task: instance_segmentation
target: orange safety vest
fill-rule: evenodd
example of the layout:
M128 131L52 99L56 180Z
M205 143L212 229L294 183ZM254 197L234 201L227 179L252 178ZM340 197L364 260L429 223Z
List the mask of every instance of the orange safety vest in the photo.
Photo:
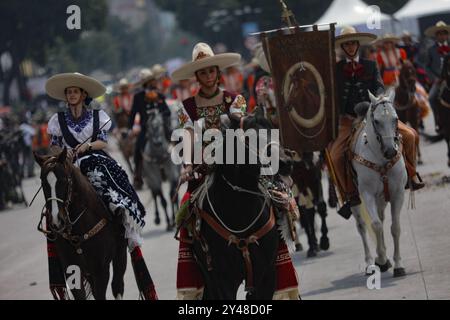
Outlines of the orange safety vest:
M386 86L391 86L397 84L400 72L401 66L401 60L406 60L407 56L405 50L397 48L393 51L387 52L383 50L378 52L377 61L379 66L381 70L382 74L383 81Z
M35 150L44 149L49 147L50 143L50 137L47 132L48 125L46 124L41 124L37 129L37 134L34 135L32 142L32 149Z

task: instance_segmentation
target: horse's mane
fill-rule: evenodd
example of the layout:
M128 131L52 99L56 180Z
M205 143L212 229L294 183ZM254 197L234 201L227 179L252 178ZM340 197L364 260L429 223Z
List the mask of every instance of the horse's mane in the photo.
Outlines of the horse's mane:
M355 107L354 110L358 117L365 117L370 107L370 103L366 101L358 103Z

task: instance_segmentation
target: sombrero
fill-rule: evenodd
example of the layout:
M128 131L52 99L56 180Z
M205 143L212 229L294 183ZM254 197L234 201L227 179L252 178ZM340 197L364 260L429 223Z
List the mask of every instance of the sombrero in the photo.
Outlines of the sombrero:
M436 33L440 31L446 31L450 33L450 26L445 23L446 22L440 21L438 22L437 22L435 26L430 27L425 31L425 35L432 38L435 37Z
M187 63L176 70L172 73L172 77L174 81L178 81L182 80L189 79L195 76L195 72L204 68L212 66L217 66L221 69L224 69L235 64L239 62L241 58L241 55L236 53L227 53L219 54L215 55L213 51L209 45L205 43L198 43L193 50L192 58L192 62Z
M136 88L137 86L141 86L148 82L148 81L156 79L153 73L150 69L146 68L143 69L141 69L139 73L139 81L135 84Z
M377 43L379 43L381 44L385 42L393 42L394 44L400 41L400 38L399 38L394 35L390 33L387 33L377 39Z
M97 98L105 94L106 88L102 83L95 79L84 75L79 73L64 73L62 74L58 74L54 76L47 80L45 88L48 95L53 98L62 101L66 101L65 89L69 87L77 87L82 89L87 92L89 97L93 99Z
M152 72L155 78L157 79L159 78L167 72L167 69L163 67L163 66L159 64L155 64L151 69Z
M346 26L341 29L341 31L340 35L335 38L335 45L336 47L340 47L343 43L350 41L358 41L361 45L365 45L370 43L374 41L377 37L375 34L357 32L357 31L354 27L350 26Z

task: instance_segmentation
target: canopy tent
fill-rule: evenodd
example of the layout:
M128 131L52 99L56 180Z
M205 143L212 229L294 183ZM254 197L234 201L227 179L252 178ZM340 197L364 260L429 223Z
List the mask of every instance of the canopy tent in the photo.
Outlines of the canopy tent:
M416 18L430 15L439 14L450 12L450 0L411 0L393 15L398 19L409 18Z
M323 24L337 22L337 31L342 27L346 25L351 25L357 28L358 31L365 32L369 32L377 34L381 34L389 32L392 32L392 24L388 15L381 13L378 15L373 6L369 6L361 0L334 0L327 10L315 24ZM374 18L380 19L381 25L381 29L371 29L370 25Z
M393 15L398 22L397 29L406 30L410 32L413 35L420 37L421 33L419 22L419 18L423 18L423 17L441 14L450 13L450 0L411 0ZM428 27L423 25L421 27L423 28Z

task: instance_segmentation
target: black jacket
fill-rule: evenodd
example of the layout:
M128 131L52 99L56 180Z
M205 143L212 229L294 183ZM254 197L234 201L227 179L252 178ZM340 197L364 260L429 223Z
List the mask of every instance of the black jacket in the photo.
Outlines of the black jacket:
M145 134L148 117L147 111L157 108L162 115L163 116L166 135L170 135L170 119L171 113L169 108L165 101L165 97L162 93L158 93L158 99L154 102L149 102L145 100L145 91L142 91L135 94L132 107L131 114L128 125L129 129L132 129L136 115L136 114L140 113L141 133Z
M346 114L356 116L354 109L355 105L364 101L370 102L368 90L374 95L378 95L384 92L384 87L376 62L360 58L358 63L363 66L361 74L350 76L344 71L348 62L344 59L337 63L336 68L337 91L340 110L341 114Z

